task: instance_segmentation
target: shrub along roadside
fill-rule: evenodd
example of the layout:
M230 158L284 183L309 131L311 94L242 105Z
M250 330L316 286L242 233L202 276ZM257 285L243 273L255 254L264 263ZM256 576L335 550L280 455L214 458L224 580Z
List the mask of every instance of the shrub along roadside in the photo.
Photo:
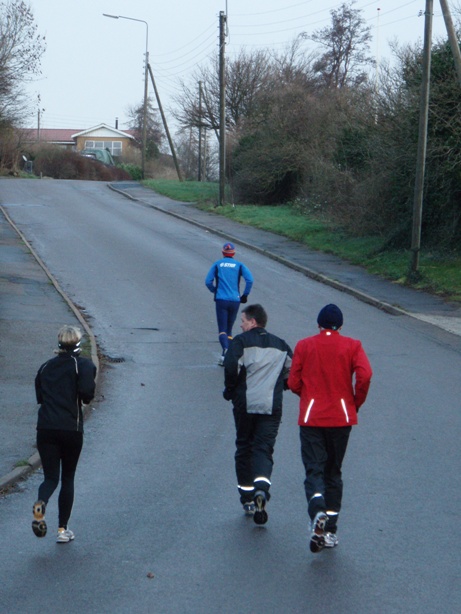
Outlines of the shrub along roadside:
M333 254L366 268L369 272L401 284L442 296L457 301L461 301L461 256L460 252L439 253L422 249L420 257L420 268L421 278L416 282L409 281L408 276L412 255L411 250L382 250L383 240L381 236L355 237L315 213L302 213L293 205L264 206L250 205L227 205L220 207L215 206L219 186L215 183L183 182L176 181L150 180L142 183L151 189L168 197L186 202L196 202L201 209L230 218L236 221L282 235L304 244L311 249Z
M54 147L43 147L36 154L34 160L34 173L38 176L42 175L56 179L71 179L104 181L125 180L130 179L130 175L124 170L115 166L108 166L99 161L81 155L73 151L64 150Z

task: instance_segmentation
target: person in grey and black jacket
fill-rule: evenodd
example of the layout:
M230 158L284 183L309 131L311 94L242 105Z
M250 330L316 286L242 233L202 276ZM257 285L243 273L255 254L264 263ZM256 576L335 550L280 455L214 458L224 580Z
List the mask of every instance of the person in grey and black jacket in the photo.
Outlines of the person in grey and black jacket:
M235 466L241 502L246 513L254 515L255 524L266 524L268 516L265 508L270 496L271 477L273 465L273 451L282 415L283 392L287 387L287 381L291 364L292 350L284 340L266 331L267 315L263 307L257 303L243 308L241 316L241 326L243 333L234 337L224 358L225 380L224 399L232 401L236 432Z
M68 529L67 524L71 514L74 498L74 480L76 469L83 443L83 420L82 403L87 404L94 398L95 388L96 367L90 359L79 356L82 333L76 326L63 326L58 333L58 355L44 363L39 369L35 379L36 398L39 405L37 428L37 448L40 456L44 474L44 480L38 489L38 499L33 507L33 517L32 528L37 537L45 537L47 530L45 515L45 509L51 496L61 481L58 503L59 514L58 543L66 543L74 539L74 533Z

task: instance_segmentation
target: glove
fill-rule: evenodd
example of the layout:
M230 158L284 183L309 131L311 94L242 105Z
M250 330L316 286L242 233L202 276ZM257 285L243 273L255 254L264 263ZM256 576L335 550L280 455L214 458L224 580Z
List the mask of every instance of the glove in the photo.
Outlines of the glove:
M240 297L240 303L247 303L248 297L248 295L245 295L245 294Z
M227 388L226 387L223 391L223 398L227 401L233 400L232 399L233 395L233 391L231 389Z

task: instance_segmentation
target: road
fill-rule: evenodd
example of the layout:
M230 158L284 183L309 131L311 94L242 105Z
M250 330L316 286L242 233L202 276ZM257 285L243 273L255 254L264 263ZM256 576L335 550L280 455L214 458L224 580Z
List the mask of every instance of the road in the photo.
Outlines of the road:
M43 181L3 182L2 204L72 300L84 311L107 361L99 384L102 398L86 425L85 445L76 478L76 500L70 526L77 535L72 545L56 545L52 536L38 541L30 531L31 507L42 475L34 474L19 491L0 500L0 612L31 613L38 609L62 613L247 613L257 611L271 614L308 612L341 613L453 612L461 610L459 518L461 461L459 453L461 381L459 344L451 344L448 334L413 318L391 316L242 247L236 255L250 267L256 280L250 301L263 303L269 314L268 328L294 345L299 338L316 332L315 319L322 305L335 301L346 317L342 333L362 339L375 373L368 401L359 413L359 425L353 431L344 466L345 490L337 549L314 556L308 550L308 529L297 428L297 399L290 392L285 395L284 418L277 443L268 525L260 529L240 512L233 468L234 434L230 405L222 399L223 372L216 364L219 352L212 297L203 284L210 263L219 257L222 239L108 190L99 182ZM47 518L51 530L56 524L56 494L50 502ZM37 350L37 366L49 357Z

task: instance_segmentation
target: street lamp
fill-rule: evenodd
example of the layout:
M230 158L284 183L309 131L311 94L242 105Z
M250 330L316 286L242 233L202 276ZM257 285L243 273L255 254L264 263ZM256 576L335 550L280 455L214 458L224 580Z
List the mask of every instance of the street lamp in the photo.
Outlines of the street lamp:
M146 21L125 16L107 14L103 14L103 16L115 19L125 19L144 23L146 27L146 40L145 63L144 95L143 112L142 142L142 178L145 179L145 163L147 143L147 114L148 92L148 63L149 59L148 46L148 24Z

